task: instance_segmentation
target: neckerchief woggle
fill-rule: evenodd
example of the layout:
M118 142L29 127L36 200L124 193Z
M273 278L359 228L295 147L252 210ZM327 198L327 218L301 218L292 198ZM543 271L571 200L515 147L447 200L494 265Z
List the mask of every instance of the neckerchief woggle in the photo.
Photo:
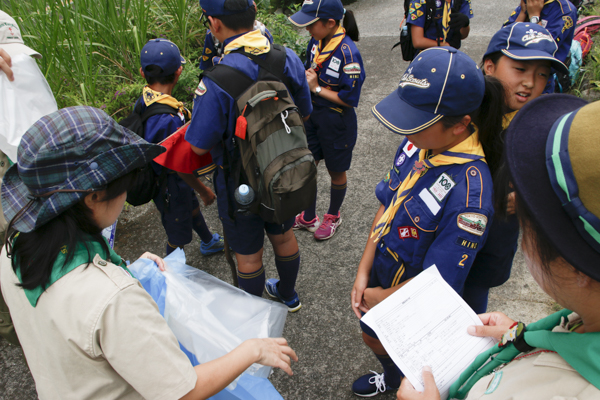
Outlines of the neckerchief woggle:
M313 56L311 64L311 68L318 72L324 62L330 58L339 46L344 38L346 34L345 30L342 26L338 26L337 30L332 37L323 50L321 50L322 46L322 40L320 40L318 45Z
M563 359L591 384L600 390L600 332L578 333L550 332L553 328L560 324L562 317L566 318L572 311L564 309L532 324L528 325L524 334L525 342L530 346L557 352ZM464 399L475 383L501 365L511 362L520 352L515 348L513 343L509 343L506 347L501 348L497 345L477 356L473 362L451 386L448 399Z
M267 54L270 51L271 47L269 39L262 34L260 29L256 29L251 31L236 38L227 44L224 48L223 52L224 56L243 47L244 52L255 55Z
M475 131L466 139L449 150L443 152L425 160L426 150L420 150L419 155L419 160L415 162L412 170L397 190L390 204L374 228L371 237L377 242L390 231L393 220L398 210L418 180L427 169L445 165L462 164L478 160L486 161L482 146L478 138L478 131L475 126Z
M167 94L153 90L147 84L143 89L143 99L147 108L152 104L157 103L164 104L172 107L176 109L183 114L186 120L191 120L191 115L190 111L185 108L182 102L177 101L175 98Z
M106 255L105 250L100 243L94 241L78 242L75 247L74 254L69 264L64 265L68 252L67 246L63 246L60 250L56 259L53 265L49 281L45 289L40 286L33 289L24 289L25 295L32 306L36 307L39 298L45 290L61 278L79 266L85 264L91 263L96 254L116 265L124 269L129 275L133 276L122 259L110 246L105 238L103 238L110 253ZM16 274L18 279L22 284L21 270L17 267Z

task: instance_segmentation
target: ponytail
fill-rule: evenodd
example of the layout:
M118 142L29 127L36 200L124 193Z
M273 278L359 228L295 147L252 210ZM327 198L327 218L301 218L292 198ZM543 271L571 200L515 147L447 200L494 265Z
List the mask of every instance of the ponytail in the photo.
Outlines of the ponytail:
M354 14L352 10L346 10L343 19L343 26L346 31L346 34L355 42L359 41L359 31Z

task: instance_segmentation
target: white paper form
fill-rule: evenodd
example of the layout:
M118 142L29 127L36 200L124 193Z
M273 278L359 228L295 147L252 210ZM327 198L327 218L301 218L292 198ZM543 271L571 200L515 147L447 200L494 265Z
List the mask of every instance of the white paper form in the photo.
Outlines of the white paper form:
M496 342L491 338L481 338L472 336L467 333L467 326L483 324L474 312L441 276L435 264L424 271L363 316L362 321L374 330L391 358L418 391L423 391L422 370L423 366L431 366L442 399L446 399L451 385L480 353L492 347Z

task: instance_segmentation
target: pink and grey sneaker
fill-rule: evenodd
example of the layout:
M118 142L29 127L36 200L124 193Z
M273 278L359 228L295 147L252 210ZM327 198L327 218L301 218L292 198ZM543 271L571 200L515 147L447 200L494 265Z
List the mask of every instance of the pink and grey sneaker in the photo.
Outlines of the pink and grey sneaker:
M305 221L304 218L304 210L302 213L297 215L295 219L295 222L293 228L294 230L305 229L313 233L316 231L320 224L320 221L318 216L316 216L313 220L309 221Z
M314 238L318 240L325 240L331 238L335 233L338 226L342 224L342 219L340 213L338 212L337 216L329 214L325 214L322 222L314 234Z

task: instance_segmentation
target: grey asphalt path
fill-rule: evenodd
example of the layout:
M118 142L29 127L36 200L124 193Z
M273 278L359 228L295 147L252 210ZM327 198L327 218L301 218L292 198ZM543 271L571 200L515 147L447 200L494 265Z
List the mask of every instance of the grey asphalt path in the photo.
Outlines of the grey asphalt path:
M396 88L402 73L408 65L401 60L400 48L390 53L390 48L398 40L399 26L402 16L402 2L398 0L360 0L347 8L355 10L362 37L358 45L364 60L367 76L358 109L359 136L354 155L352 168L348 173L348 193L342 209L343 223L334 237L326 242L316 242L307 231L297 232L302 261L297 287L303 306L299 312L288 316L284 333L301 360L293 365L294 377L289 377L280 371L273 372L272 381L285 399L356 399L350 389L353 380L371 370L380 371L380 365L362 341L358 320L351 310L349 298L356 270L378 205L373 188L387 172L402 138L382 127L371 115L371 107ZM552 312L552 303L531 278L526 269L522 255L519 250L509 283L493 290L490 297L489 310L499 310L528 323ZM165 237L156 210L150 205L125 211L118 222L116 251L127 259L133 260L147 250L164 255ZM472 20L470 37L463 44L463 50L475 60L480 60L492 35L501 25L518 1L473 0L475 16ZM0 399L36 399L34 384L18 350L0 339ZM199 241L196 236L193 243L187 246L188 264L198 267L230 283L230 271L222 254L203 258L198 251ZM318 210L321 215L327 211L329 196L329 179L323 164L319 169L319 193ZM267 278L277 277L272 250L266 245L264 258ZM203 210L210 228L221 233L215 206ZM394 399L396 394L381 394L380 399Z

